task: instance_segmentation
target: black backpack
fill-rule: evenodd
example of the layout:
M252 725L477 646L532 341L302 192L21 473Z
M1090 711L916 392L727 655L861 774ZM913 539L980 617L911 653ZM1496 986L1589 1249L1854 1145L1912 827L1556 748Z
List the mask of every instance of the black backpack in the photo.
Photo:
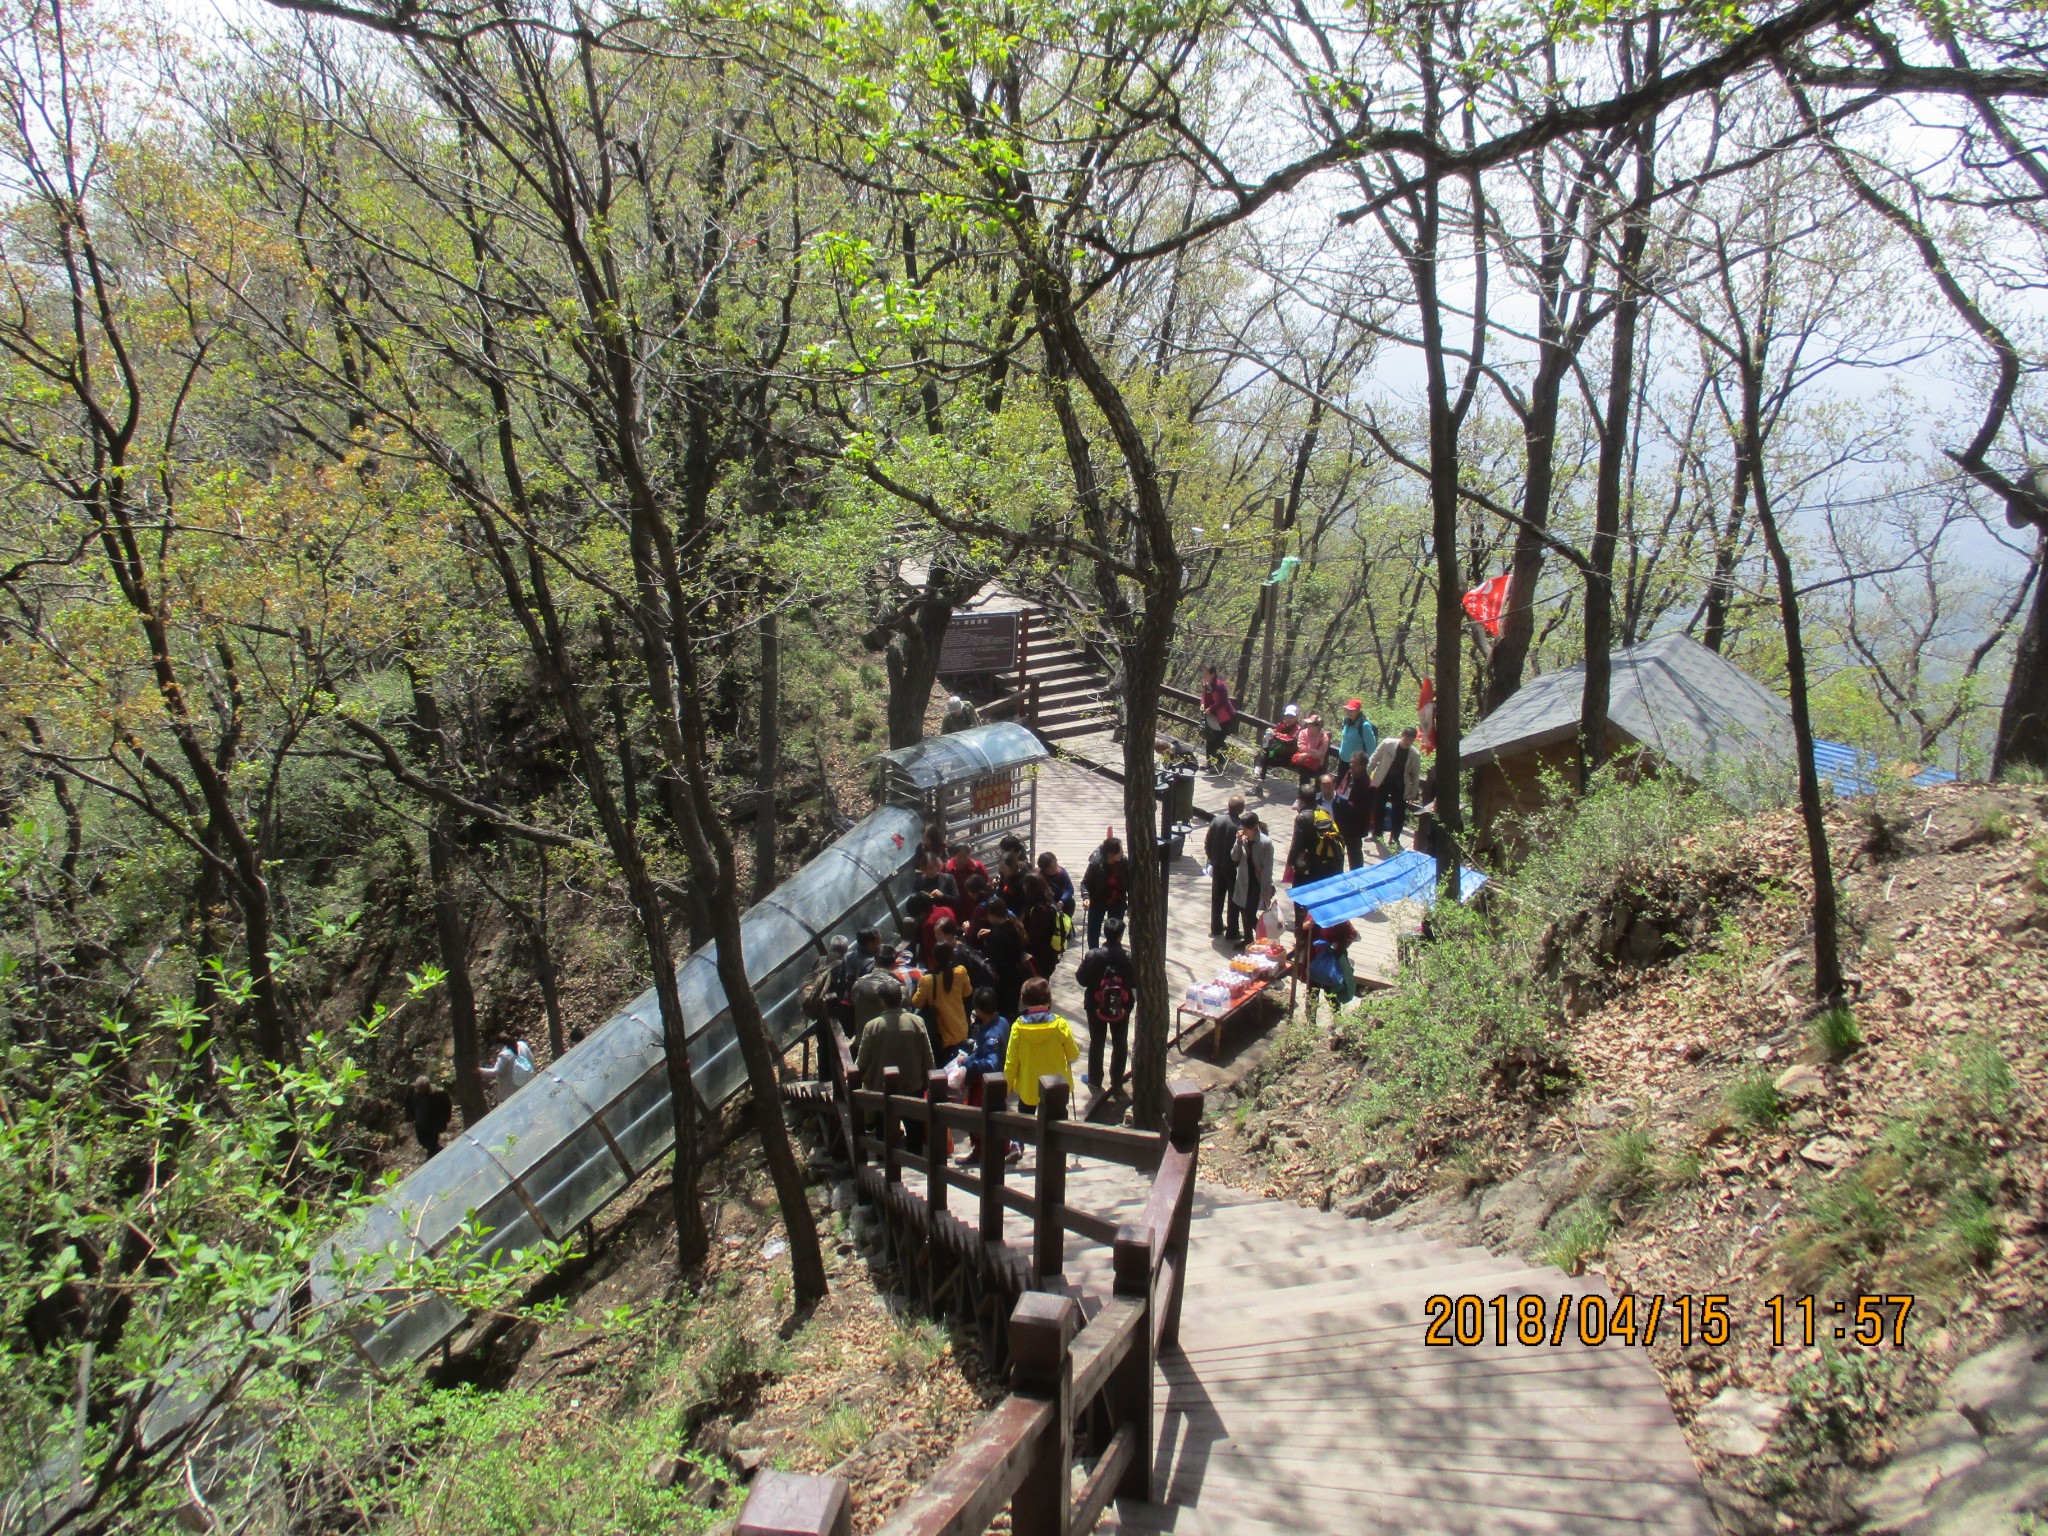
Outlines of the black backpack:
M978 989L984 986L995 987L997 982L996 974L986 955L969 945L962 943L955 946L954 957L955 963L966 968L972 988Z
M1097 1021L1106 1024L1119 1024L1130 1016L1134 998L1127 978L1118 970L1108 969L1096 981L1090 991L1089 998L1090 1007Z

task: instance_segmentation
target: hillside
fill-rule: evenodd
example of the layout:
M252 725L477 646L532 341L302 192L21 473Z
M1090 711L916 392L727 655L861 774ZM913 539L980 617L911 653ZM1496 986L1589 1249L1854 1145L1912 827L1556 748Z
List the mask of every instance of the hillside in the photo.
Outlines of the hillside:
M1831 825L1854 955L1850 1014L1809 1019L1800 833L1790 814L1694 831L1590 884L1576 908L1508 918L1529 940L1523 998L1541 1028L1512 1042L1444 1030L1472 1071L1416 1072L1404 1001L1384 994L1317 1026L1298 1021L1225 1110L1205 1156L1215 1176L1349 1214L1602 1272L1620 1294L1727 1297L1728 1343L1680 1342L1668 1323L1651 1349L1729 1531L1829 1530L1854 1524L1860 1507L1901 1523L1916 1516L1923 1488L1999 1452L1982 1414L1957 1435L1955 1413L1922 1422L1958 1365L2039 1318L2048 1283L2042 1226L2048 1134L2048 798L2035 789L1952 786L1836 809ZM1914 1297L1904 1316L1885 1306L1882 1346L1831 1337L1863 1295ZM1870 1474L1901 1449L1922 1453L1886 1482ZM1816 1296L1815 1342L1808 1347L1796 1297ZM1785 1342L1774 1346L1768 1300L1783 1296ZM1404 987L1456 997L1422 970ZM1980 1509L1962 1523L1913 1529L1994 1529ZM1390 1080L1388 1046L1399 1044L1407 1077ZM1496 906L1527 895L1510 875Z

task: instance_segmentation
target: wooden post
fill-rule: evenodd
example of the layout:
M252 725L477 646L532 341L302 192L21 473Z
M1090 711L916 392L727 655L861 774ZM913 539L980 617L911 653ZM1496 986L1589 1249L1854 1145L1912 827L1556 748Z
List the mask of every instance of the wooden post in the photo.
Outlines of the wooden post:
M1065 1536L1072 1490L1073 1422L1071 1342L1079 1326L1080 1310L1073 1298L1031 1291L1019 1299L1010 1322L1011 1390L1014 1394L1049 1399L1054 1409L1043 1437L1026 1452L1027 1468L1011 1504L1013 1536Z
M945 1212L947 1205L947 1161L945 1135L935 1114L928 1115L925 1137L928 1178L927 1203L934 1217ZM928 1106L937 1106L951 1102L946 1073L942 1069L928 1072L925 1094Z
M1037 1207L1033 1266L1037 1288L1058 1281L1063 1274L1064 1222L1066 1155L1058 1129L1067 1116L1070 1088L1065 1078L1047 1075L1040 1079L1040 1127L1036 1185Z
M898 1184L901 1180L901 1133L891 1100L900 1092L900 1069L890 1066L883 1069L881 1087L884 1098L882 1113L882 1127L884 1178L888 1184Z
M1152 1500L1153 1426L1153 1327L1152 1304L1156 1235L1150 1227L1123 1225L1118 1231L1113 1252L1114 1295L1142 1301L1145 1313L1122 1362L1115 1367L1105 1389L1111 1434L1128 1425L1135 1435L1134 1455L1116 1490L1116 1496Z
M1185 1289L1191 1198L1196 1171L1191 1165L1186 1189L1172 1217L1172 1229L1160 1239L1173 1255L1177 1280L1172 1294L1166 1303L1167 1310L1159 1337L1160 1344L1170 1346L1177 1343L1182 1299ZM1198 1157L1204 1095L1200 1089L1178 1086L1172 1091L1168 1120L1168 1141L1175 1151Z
M846 1068L837 1085L837 1107L844 1119L844 1126L851 1138L848 1154L855 1179L866 1162L867 1140L862 1124L860 1112L852 1105L851 1094L863 1086L858 1066ZM836 1040L833 1044L835 1060L838 1056Z
M981 1175L982 1183L978 1224L981 1241L985 1247L999 1246L1002 1242L1003 1214L1002 1194L1009 1137L995 1125L995 1116L1007 1110L1008 1092L1006 1079L1000 1074L989 1074L983 1077L981 1152Z
M735 1536L852 1536L850 1487L844 1479L801 1475L764 1469L756 1474L736 1527Z

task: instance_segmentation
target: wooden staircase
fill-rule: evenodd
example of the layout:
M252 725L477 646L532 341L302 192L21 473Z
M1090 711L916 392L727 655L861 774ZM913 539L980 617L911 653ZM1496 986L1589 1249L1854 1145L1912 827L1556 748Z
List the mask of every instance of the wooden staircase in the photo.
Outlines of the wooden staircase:
M998 686L1006 692L1028 687L1033 695L1033 713L1025 718L1047 743L1105 732L1115 725L1115 710L1109 698L1109 677L1081 646L1069 639L1042 609L1024 608L1019 612L1028 622L1024 638L1022 667L998 678Z
M1494 1536L1495 1532L1709 1536L1717 1527L1655 1368L1639 1346L1581 1343L1575 1326L1559 1346L1494 1343L1490 1308L1483 1344L1442 1348L1426 1344L1430 1296L1472 1296L1541 1297L1551 1318L1564 1296L1612 1297L1602 1281L1253 1196L1205 1183L1196 1187L1179 1346L1158 1358L1165 1389L1155 1455L1156 1504L1121 1500L1101 1530L1197 1536L1284 1532L1349 1536ZM1119 1170L1085 1166L1068 1173L1068 1196L1114 1220L1134 1220L1144 1187ZM1074 1241L1066 1253L1067 1284L1084 1299L1108 1292L1107 1255Z

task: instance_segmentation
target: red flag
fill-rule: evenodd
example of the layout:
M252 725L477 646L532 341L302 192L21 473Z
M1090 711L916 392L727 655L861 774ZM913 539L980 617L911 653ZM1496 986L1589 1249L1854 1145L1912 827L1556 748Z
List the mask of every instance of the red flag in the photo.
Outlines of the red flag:
M1436 748L1434 690L1433 679L1423 678L1420 683L1418 702L1418 745L1423 751L1434 752Z
M1498 636L1501 625L1501 617L1507 598L1510 581L1510 574L1504 573L1467 592L1463 598L1463 607L1467 614L1484 628L1489 635Z

